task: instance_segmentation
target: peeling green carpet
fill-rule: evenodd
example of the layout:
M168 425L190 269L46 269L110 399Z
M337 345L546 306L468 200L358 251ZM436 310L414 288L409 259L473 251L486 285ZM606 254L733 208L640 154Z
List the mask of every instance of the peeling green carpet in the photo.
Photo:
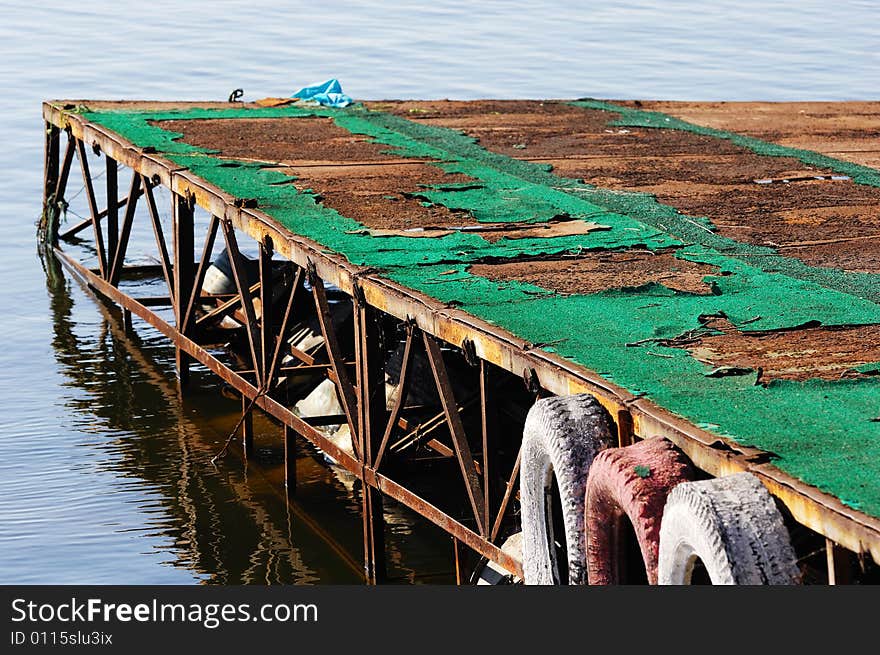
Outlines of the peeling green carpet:
M411 288L458 307L534 343L552 343L555 352L717 434L772 452L779 468L834 495L850 506L880 517L880 376L824 381L756 383L755 375L706 378L707 368L683 350L656 345L626 346L652 339L674 337L701 325L701 316L723 315L745 332L791 328L816 321L826 325L880 324L880 282L877 275L852 273L809 266L768 249L743 244L713 233L709 219L682 215L645 194L614 192L555 175L547 167L489 152L461 133L358 107L341 110L292 106L258 109L198 109L158 112L85 112L85 118L109 128L140 147L148 147L233 195L257 200L259 208L291 230ZM433 185L420 194L424 202L469 212L477 221L542 223L560 216L594 221L610 229L575 236L487 241L475 233L456 233L437 238L373 237L360 224L317 202L313 193L297 190L289 176L258 164L229 160L179 141L180 134L156 127L151 121L183 119L306 118L316 116L331 117L338 126L387 146L397 157L428 158L443 171L471 176L473 184ZM574 253L597 249L676 248L676 258L718 266L718 274L704 278L714 286L715 295L681 294L659 285L563 297L531 284L494 282L467 272L470 264L490 258L507 259L528 255ZM846 174L859 183L878 185L880 172L806 151L799 151L724 132L694 126L654 112L631 111L596 100L574 104L621 114L616 124L690 130L731 141L766 156L786 156Z

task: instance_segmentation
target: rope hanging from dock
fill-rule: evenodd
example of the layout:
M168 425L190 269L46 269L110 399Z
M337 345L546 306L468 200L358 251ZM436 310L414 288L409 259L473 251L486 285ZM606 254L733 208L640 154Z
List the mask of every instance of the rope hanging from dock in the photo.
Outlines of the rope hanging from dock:
M229 446L234 439L236 434L241 427L244 421L256 404L258 400L268 392L267 385L263 384L259 389L257 394L252 398L240 417L236 424L228 436L222 448L210 460L211 464L216 466L216 461L226 454Z

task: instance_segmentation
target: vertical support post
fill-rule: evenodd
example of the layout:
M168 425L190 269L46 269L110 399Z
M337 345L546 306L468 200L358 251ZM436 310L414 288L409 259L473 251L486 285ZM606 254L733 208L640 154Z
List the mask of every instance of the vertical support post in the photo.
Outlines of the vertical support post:
M617 414L618 443L619 447L625 447L634 444L634 426L632 416L629 410L625 409L621 409Z
M355 335L358 406L358 430L359 452L362 468L372 465L373 453L377 451L385 430L387 418L384 377L384 355L380 332L379 317L376 311L367 305L359 290L355 288ZM363 516L365 573L368 584L378 584L387 578L385 557L384 518L381 493L366 483L362 474L362 510Z
M174 307L178 331L182 328L181 321L185 314L187 306L187 301L190 297L192 290L194 271L194 213L192 203L186 198L173 192L172 204L173 228L173 245ZM181 387L185 387L189 381L190 357L178 347L176 351L176 362L178 377Z
M273 358L276 322L273 310L273 297L274 289L272 271L273 244L270 237L266 236L264 241L260 243L259 252L260 307L260 343L263 385L270 390L272 381L267 378Z
M242 443L244 456L246 460L253 454L253 421L252 412L249 407L250 403L246 396L242 394L241 398L243 419L242 424Z
M44 183L43 210L44 216L48 217L49 203L55 201L54 196L58 185L59 175L60 139L60 129L50 123L46 122L44 169Z
M142 174L141 181L144 189L147 206L150 216L164 278L168 289L168 293L172 300L172 304L176 314L178 303L175 295L175 287L173 277L173 269L168 253L165 239L152 188L152 181Z
M211 264L211 256L219 224L218 216L212 215L210 221L201 257L195 275L190 298L180 306L187 308L179 321L179 330L184 334L189 334L192 319L201 296L201 288L204 282L207 271Z
M49 191L46 197L48 204L44 204L44 220L44 239L53 246L57 245L59 236L58 231L60 220L59 213L62 209L73 158L76 151L76 141L68 131L67 133L67 144L54 189ZM51 180L53 167L52 160L47 159L47 183ZM51 149L47 155L51 155Z
M828 585L834 585L849 584L851 581L851 575L850 564L847 551L839 546L831 540L826 538L826 555L828 575Z
M237 290L241 301L241 306L246 316L246 333L257 385L262 387L263 375L263 365L260 358L262 351L259 341L258 326L249 283L245 270L244 259L239 249L233 225L229 220L223 220L221 226L223 231L224 239Z
M491 524L490 503L491 499L490 492L491 486L489 454L495 451L494 425L497 425L496 407L493 399L489 397L490 377L489 364L481 358L480 363L480 398L482 442L482 455L484 502L484 525L487 531Z
M133 333L132 314L130 310L123 308L123 320L124 330L127 335L131 335Z
M105 153L105 165L107 228L107 248L109 268L111 272L116 258L119 241L119 215L117 162ZM133 172L133 177L138 175Z
M295 314L300 314L294 307L301 292L303 271L298 266L290 282L290 290L288 300L280 323L273 327L271 338L274 339L274 344L271 348L271 358L266 368L267 373L266 377L272 384L274 380L283 357L282 352L287 344L286 337L290 326L293 322ZM287 384L280 388L267 384L266 389L270 395L280 395L281 391L287 407L291 407L290 389Z
M307 270L308 280L312 287L317 315L319 321L327 355L330 360L336 381L337 391L351 431L353 444L356 456L363 462L360 440L357 394L354 389L345 366L329 306L323 282L317 273L314 265L310 261ZM357 316L355 316L355 339L356 353L359 345ZM355 301L355 313L359 303Z

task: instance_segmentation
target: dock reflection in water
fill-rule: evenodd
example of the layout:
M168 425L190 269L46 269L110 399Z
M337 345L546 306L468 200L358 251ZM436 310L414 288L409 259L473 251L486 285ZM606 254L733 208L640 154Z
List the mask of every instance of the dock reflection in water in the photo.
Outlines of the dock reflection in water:
M190 387L182 401L174 374L174 351L162 336L135 318L135 333L126 334L117 308L76 292L78 283L66 276L52 257L45 260L54 331L52 346L62 374L83 393L68 398L68 409L106 438L86 445L106 452L100 467L120 478L139 480L144 511L152 518L143 529L150 537L165 536L171 565L188 570L209 584L298 584L362 582L362 535L360 490L328 467L313 447L301 440L297 465L297 498L288 501L284 490L281 428L255 412L256 455L245 466L238 450L232 449L215 467L210 461L240 417L240 401L223 395L221 383L210 372L194 370ZM452 546L449 536L406 509L386 501L387 557L390 582L454 582ZM91 303L98 321L85 338L73 317L75 301Z

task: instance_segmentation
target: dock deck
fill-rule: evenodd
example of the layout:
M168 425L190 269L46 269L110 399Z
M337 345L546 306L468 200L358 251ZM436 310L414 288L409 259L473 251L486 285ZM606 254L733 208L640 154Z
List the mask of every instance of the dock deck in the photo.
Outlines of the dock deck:
M236 229L293 263L316 285L334 284L362 307L410 324L422 332L474 517L452 517L377 470L392 426L364 435L354 457L340 451L260 386L260 376L238 375L201 346L187 324L197 302L174 301L177 325L162 322L148 307L117 289L125 263L126 218L105 249L97 201L90 199L99 262L96 272L55 248L68 266L100 292L166 333L186 357L198 360L232 383L246 398L320 446L369 485L424 514L472 548L516 571L520 565L496 547L516 477L515 465L504 493L490 499L485 439L476 466L468 450L480 451L478 435L464 436L437 343L459 350L482 374L487 364L523 378L535 394L593 393L616 419L620 444L660 435L670 439L710 476L748 470L758 476L798 522L852 552L880 556L880 103L697 103L578 101L373 101L342 110L292 104L47 101L47 198L62 198L73 155L93 147L136 172L127 204L132 207L148 187L162 184L175 195L175 241L184 250L199 244L177 227L199 205L213 216L208 237L212 243L219 229L234 248ZM334 378L353 427L370 423L367 407L369 329L361 322L356 381L330 356ZM205 262L177 262L165 268L170 297L188 299L204 278ZM262 337L249 300L244 300L254 369L272 379L272 338ZM70 130L69 152L62 157L59 130ZM120 212L114 188L106 213ZM334 336L324 329L330 352Z

